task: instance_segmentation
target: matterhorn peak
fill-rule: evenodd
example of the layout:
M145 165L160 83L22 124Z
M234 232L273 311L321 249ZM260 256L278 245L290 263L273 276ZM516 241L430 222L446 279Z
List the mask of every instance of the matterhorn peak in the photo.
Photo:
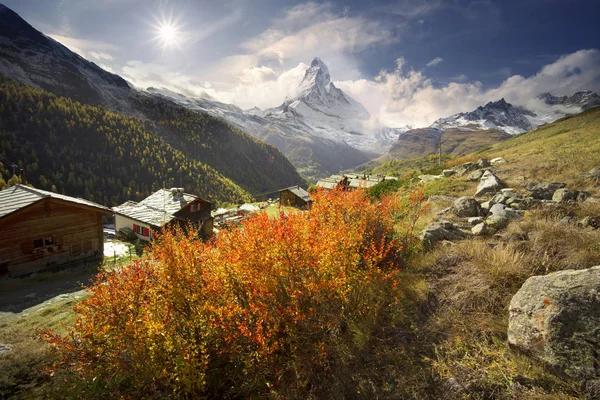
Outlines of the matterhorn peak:
M319 57L315 57L311 62L311 66L307 69L304 77L300 85L300 92L305 95L309 94L311 92L316 88L322 89L326 89L331 82L331 78L327 67L323 61Z

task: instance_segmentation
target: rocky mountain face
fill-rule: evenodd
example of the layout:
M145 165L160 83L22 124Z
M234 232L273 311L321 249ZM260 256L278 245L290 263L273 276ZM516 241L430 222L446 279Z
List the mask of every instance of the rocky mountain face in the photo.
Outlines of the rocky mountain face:
M573 108L575 108L577 112L583 111L593 107L600 106L600 96L594 92L590 91L575 92L572 96L562 96L558 97L548 93L544 93L538 96L538 99L542 100L546 105L556 106L558 105Z
M464 129L470 129L474 130L485 129L498 129L510 134L515 134L525 132L532 129L533 125L529 118L536 117L536 114L522 107L516 107L502 99L495 102L490 102L470 112L464 112L445 118L439 119L433 123L430 127L441 129L455 128L460 127Z
M549 93L545 93L537 97L543 104L544 111L539 113L509 103L503 98L494 102L488 102L485 106L481 106L472 111L459 113L448 117L439 119L426 128L414 129L401 133L397 141L391 147L387 157L398 160L412 158L439 152L439 141L442 137L442 152L446 154L461 155L486 147L508 138L512 135L523 133L543 124L552 122L567 115L571 115L600 105L600 96L591 91L577 92L571 96L556 97Z
M119 76L108 72L71 51L61 44L38 31L25 21L17 14L0 3L0 73L10 78L75 100L94 105L104 104L116 111L122 110L126 111L130 109L127 99L132 91L127 82Z

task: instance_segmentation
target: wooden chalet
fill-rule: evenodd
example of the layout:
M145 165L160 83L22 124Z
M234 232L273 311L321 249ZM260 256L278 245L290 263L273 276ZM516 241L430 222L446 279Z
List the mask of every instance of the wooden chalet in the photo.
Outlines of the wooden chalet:
M293 186L280 190L280 206L290 206L300 208L304 208L309 207L312 201L308 192L304 189L299 186Z
M116 232L123 228L131 228L139 239L149 241L166 226L179 226L185 229L191 224L199 233L203 237L212 236L214 220L211 214L212 204L196 196L185 193L182 188L173 188L171 189L161 189L140 202L128 201L121 205L113 208L115 215L115 228Z
M80 198L75 198L18 184L0 191L0 276L17 276L80 260L103 257L103 228L102 215L113 214L109 208Z

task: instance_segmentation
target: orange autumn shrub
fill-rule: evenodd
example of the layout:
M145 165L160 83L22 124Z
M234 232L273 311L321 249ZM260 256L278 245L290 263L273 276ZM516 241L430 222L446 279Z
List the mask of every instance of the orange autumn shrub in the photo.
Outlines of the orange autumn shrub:
M377 334L381 324L406 322L407 314L389 311L406 308L408 279L403 281L402 269L414 222L423 213L421 193L393 194L371 204L364 190L315 192L312 209L270 219L263 213L244 222L242 227L223 231L212 242L206 243L178 232L165 233L144 258L119 271L102 273L89 289L91 296L74 307L78 317L70 334L62 337L48 330L39 334L61 354L61 366L85 382L101 382L103 390L121 397L151 397L171 395L177 397L251 397L277 393L286 397L291 394L322 391L334 380L352 356L369 346L369 337Z

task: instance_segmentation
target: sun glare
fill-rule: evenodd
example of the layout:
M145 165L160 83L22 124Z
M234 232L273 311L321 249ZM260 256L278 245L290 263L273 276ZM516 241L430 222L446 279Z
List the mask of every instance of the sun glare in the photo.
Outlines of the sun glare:
M156 20L153 26L155 33L155 41L159 43L164 50L181 47L182 41L182 34L180 25L172 18L163 18L165 17Z

